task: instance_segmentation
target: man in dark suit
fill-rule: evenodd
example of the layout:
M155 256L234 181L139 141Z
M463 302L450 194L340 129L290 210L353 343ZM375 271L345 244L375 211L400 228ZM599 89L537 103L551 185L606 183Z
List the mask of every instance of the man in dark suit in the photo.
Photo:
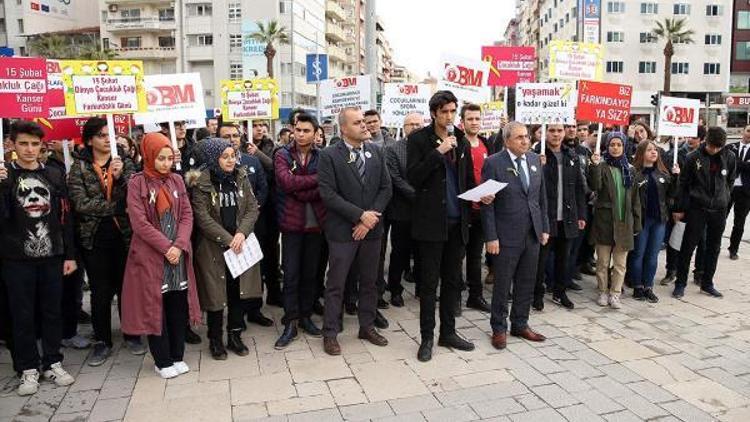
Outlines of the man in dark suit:
M530 142L527 127L518 122L511 122L502 130L506 150L487 158L482 171L482 180L492 179L508 185L496 195L492 204L482 206L481 210L487 250L492 256L495 273L492 302L491 325L493 331L492 344L496 349L505 349L507 340L508 296L509 288L513 282L513 305L510 313L511 335L534 341L544 341L545 337L529 328L528 320L533 293L540 246L547 243L550 231L547 214L547 198L543 173L539 156L529 151Z
M378 146L364 142L369 137L361 110L353 108L346 108L339 113L339 124L344 141L325 149L321 154L318 173L320 195L327 210L324 230L329 246L329 269L325 294L325 311L323 331L325 352L330 355L341 355L341 349L336 337L341 328L343 293L348 273L354 264L359 273L359 294L358 313L360 328L358 337L379 346L387 345L387 340L377 332L374 326L377 303L376 273L372 266L379 258L383 229L382 215L392 196L391 182L386 165L385 154Z
M417 243L420 277L420 328L422 340L417 356L419 360L425 362L431 360L435 323L435 306L438 281L442 283L440 293L440 336L437 345L469 351L474 349L474 345L458 336L455 329L455 309L460 297L460 271L466 243L468 239L469 203L458 199L457 195L474 186L470 148L463 132L453 128L458 101L454 94L449 91L437 91L429 101L432 124L410 134L407 143L407 177L410 184L416 190L412 218L412 237Z
M734 207L734 220L729 247L730 259L735 260L739 258L738 253L740 242L743 236L745 223L747 216L750 211L750 124L744 128L741 141L728 146L729 150L733 152L737 158L737 175L732 192L732 203L729 208Z

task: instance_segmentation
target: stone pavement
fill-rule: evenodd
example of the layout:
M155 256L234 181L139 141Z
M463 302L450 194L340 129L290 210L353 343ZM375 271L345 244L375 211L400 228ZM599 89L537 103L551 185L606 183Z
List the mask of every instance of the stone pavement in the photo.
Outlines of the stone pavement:
M262 328L252 325L243 336L252 353L243 359L231 354L226 362L211 359L206 344L188 347L186 358L192 372L167 382L155 376L151 356L137 357L122 349L102 367L94 368L83 365L86 353L66 350L65 367L78 378L69 388L56 388L45 382L34 398L17 397L7 349L0 349L0 421L115 421L244 421L262 419L277 421L379 420L386 421L466 421L482 419L507 422L534 421L721 421L750 422L750 245L746 240L740 261L730 261L722 249L716 285L726 296L719 300L700 294L692 282L683 301L670 298L671 288L655 287L661 301L654 305L625 298L621 312L595 305L594 279L585 277L583 294L570 294L577 308L568 312L547 301L545 312L532 314L530 325L550 338L539 345L510 337L507 350L498 352L490 346L488 315L468 310L456 322L462 335L475 341L477 351L459 352L437 347L432 362L422 364L415 359L419 337L418 302L410 295L406 307L384 310L392 326L384 333L391 343L383 349L356 339L356 317L345 316L345 331L340 337L344 355L337 358L323 354L321 340L302 336L285 351L275 351L272 347L281 327ZM278 323L282 310L268 306L266 310ZM656 279L664 275L661 266Z

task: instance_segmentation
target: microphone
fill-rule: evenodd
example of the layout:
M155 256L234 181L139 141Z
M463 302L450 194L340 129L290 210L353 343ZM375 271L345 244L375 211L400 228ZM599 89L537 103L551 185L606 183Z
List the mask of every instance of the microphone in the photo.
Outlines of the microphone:
M453 124L448 124L446 128L448 137L452 137L455 136L455 129ZM456 147L456 144L452 142L451 143L451 147L454 148Z

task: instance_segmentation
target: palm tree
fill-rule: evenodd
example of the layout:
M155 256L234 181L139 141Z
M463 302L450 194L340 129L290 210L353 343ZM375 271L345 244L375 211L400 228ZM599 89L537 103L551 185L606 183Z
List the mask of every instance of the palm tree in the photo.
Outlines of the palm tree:
M85 60L111 60L117 57L117 53L110 49L105 49L101 48L101 44L98 39L93 42L80 45L74 55L76 59Z
M278 44L289 44L289 39L286 28L278 24L277 20L272 20L267 25L260 21L256 22L259 30L248 35L251 39L266 44L264 54L267 60L267 72L269 77L273 78L274 74L273 69L273 60L277 51L275 47Z
M72 45L70 39L58 34L41 34L28 41L28 46L32 55L43 57L49 59L63 59L70 58Z
M693 30L686 28L686 18L676 19L665 18L663 22L656 22L656 26L652 31L655 36L659 39L666 40L666 44L663 51L665 59L664 64L664 83L663 90L665 95L669 95L671 88L671 76L672 58L674 54L673 42L689 44L694 43L692 36L695 34Z

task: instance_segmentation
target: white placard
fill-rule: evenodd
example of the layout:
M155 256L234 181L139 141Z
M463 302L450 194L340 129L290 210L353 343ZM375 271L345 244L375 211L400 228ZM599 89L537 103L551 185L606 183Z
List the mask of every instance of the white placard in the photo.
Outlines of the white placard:
M250 120L271 115L272 111L272 100L270 91L262 91L231 91L227 93L228 107L228 118L233 121L236 120Z
M449 55L444 55L441 61L441 67L439 71L440 78L437 87L438 90L449 90L458 98L460 102L468 102L476 104L480 104L489 101L490 97L490 87L488 86L489 72L489 63L479 60L475 60Z
M577 96L574 83L525 83L516 85L516 120L525 124L576 124L575 109Z
M676 222L672 229L669 240L669 246L675 250L680 251L685 230L686 226L685 222L680 221Z
M206 116L202 84L199 73L183 73L179 74L144 75L144 85L146 92L148 113L134 113L135 123L141 125L149 123L154 123L182 121L192 121L200 123L200 127L205 127L205 120Z
M95 76L81 75L72 75L76 114L83 115L106 113L113 113L134 112L138 110L138 99L135 75L99 75Z
M494 195L506 187L507 183L498 182L492 179L490 179L472 189L469 190L459 195L458 194L458 198L469 201L474 202L479 202L483 196Z
M658 129L658 136L665 136L693 137L697 136L700 108L700 100L683 98L669 97L662 96L660 103Z
M263 256L258 240L254 233L251 233L244 242L242 250L238 255L231 248L224 252L224 256L225 262L233 278L237 278L262 260Z
M411 113L417 113L423 116L428 120L430 119L429 104L431 93L429 85L422 84L385 83L381 114L383 126L388 127L401 127L406 116Z
M372 108L370 92L371 88L371 75L360 75L358 76L349 76L337 79L329 79L320 82L320 104L322 117L336 116L343 108L350 107L357 107L364 111Z

